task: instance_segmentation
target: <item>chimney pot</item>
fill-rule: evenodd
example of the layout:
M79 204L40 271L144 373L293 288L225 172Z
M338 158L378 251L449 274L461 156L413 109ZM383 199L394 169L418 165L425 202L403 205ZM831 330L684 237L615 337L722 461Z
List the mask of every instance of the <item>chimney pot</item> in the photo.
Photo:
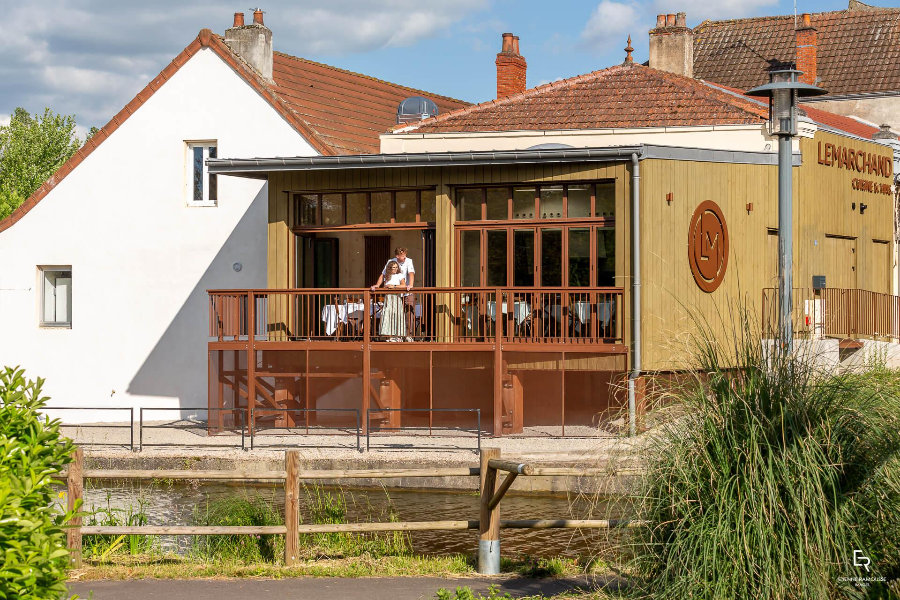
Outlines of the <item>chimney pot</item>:
M803 13L802 16L802 26L805 27L811 27L810 14L808 13Z
M265 12L258 8L253 12L253 21L255 24L264 25L263 14Z
M513 36L512 49L513 52L518 55L520 54L519 43L519 36Z
M675 25L676 15L674 14L667 14L666 17L666 26L669 27L674 27Z
M686 27L686 12L680 12L676 14L676 23L675 23L677 27Z
M501 52L512 52L513 42L513 37L514 37L512 33L502 33L502 41Z
M233 27L240 27L244 26L244 12L235 12L234 15Z
M664 14L658 14L657 17L656 27L659 28L664 28L666 25L666 15Z

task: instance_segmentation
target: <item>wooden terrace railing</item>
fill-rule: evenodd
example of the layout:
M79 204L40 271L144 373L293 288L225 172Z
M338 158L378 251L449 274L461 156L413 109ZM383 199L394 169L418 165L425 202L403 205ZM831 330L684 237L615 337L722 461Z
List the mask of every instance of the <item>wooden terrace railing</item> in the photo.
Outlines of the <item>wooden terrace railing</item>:
M900 296L859 289L826 288L821 290L801 288L793 291L793 320L795 335L817 337L864 338L900 340ZM777 330L778 308L777 289L767 288L763 290L763 334L773 338Z
M638 474L636 469L540 467L501 459L499 448L482 448L480 455L480 466L455 468L300 470L300 451L290 450L285 452L284 469L268 471L236 470L140 470L84 469L83 449L76 448L73 453L73 461L61 476L67 482L67 510L74 510L79 500L83 501L84 479L122 480L127 479L145 480L162 479L235 481L284 481L284 525L270 526L84 526L80 515L67 524L67 542L71 567L78 568L82 565L82 536L90 535L285 535L284 565L291 566L299 557L299 534L332 533L358 533L395 531L480 530L478 569L480 573L493 574L499 572L500 558L499 530L506 528L526 529L587 528L602 529L642 527L647 523L642 521L623 519L551 519L503 521L499 519L499 504L517 476L546 476L603 477ZM480 514L478 519L406 522L319 524L299 524L299 484L304 480L382 479L416 477L470 477L480 477ZM507 472L504 482L497 486L498 474Z
M410 292L393 290L345 289L209 290L209 338L221 341L246 339L251 327L256 341L367 341L371 342L394 341L460 344L504 342L530 344L580 344L623 343L623 288L416 288Z

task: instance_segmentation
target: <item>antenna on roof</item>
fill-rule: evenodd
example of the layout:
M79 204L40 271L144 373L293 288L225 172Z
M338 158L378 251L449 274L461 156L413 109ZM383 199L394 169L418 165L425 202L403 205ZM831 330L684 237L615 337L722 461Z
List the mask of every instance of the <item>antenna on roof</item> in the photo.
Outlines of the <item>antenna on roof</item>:
M798 22L797 19L797 0L794 0L794 21L795 29L797 29Z

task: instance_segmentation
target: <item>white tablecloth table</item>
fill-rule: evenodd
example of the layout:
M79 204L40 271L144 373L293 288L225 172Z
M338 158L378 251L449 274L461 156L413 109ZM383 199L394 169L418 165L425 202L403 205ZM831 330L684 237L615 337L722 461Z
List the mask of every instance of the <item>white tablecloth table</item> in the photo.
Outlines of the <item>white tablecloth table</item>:
M513 301L513 314L517 325L522 325L531 314L531 307L526 301ZM487 314L491 320L496 320L496 305L495 301L487 301ZM503 315L508 314L508 303L504 300L501 304L501 310Z
M364 304L360 302L326 305L322 308L321 319L325 325L325 330L327 335L333 335L337 330L339 323L343 324L347 324L349 320L357 321L362 319L364 311Z

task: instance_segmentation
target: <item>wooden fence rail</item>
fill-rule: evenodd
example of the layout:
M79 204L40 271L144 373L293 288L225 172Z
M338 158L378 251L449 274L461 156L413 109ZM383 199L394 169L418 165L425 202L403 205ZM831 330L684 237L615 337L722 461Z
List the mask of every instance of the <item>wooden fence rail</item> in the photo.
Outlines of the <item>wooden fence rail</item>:
M83 479L117 480L122 479L152 480L157 479L266 481L285 481L285 525L275 526L83 526L80 518L73 520L67 531L67 545L70 552L70 565L76 568L81 566L82 535L285 535L285 566L295 564L299 554L299 535L322 533L357 533L405 531L480 530L478 573L494 574L499 572L499 529L609 528L631 528L645 525L643 521L623 519L576 520L572 519L499 520L499 503L517 476L610 476L635 474L635 469L598 469L539 467L500 459L500 450L496 448L482 448L480 467L364 470L299 470L300 456L299 451L285 451L285 470L263 471L235 470L228 471L194 470L104 470L83 468L83 451L77 448L73 455L74 461L63 475L67 482L69 510L73 508L78 500L83 500ZM344 479L376 479L418 477L461 477L479 476L481 480L481 511L479 520L459 520L371 523L315 524L301 525L299 521L299 485L301 480ZM498 470L508 473L503 482L497 487Z

